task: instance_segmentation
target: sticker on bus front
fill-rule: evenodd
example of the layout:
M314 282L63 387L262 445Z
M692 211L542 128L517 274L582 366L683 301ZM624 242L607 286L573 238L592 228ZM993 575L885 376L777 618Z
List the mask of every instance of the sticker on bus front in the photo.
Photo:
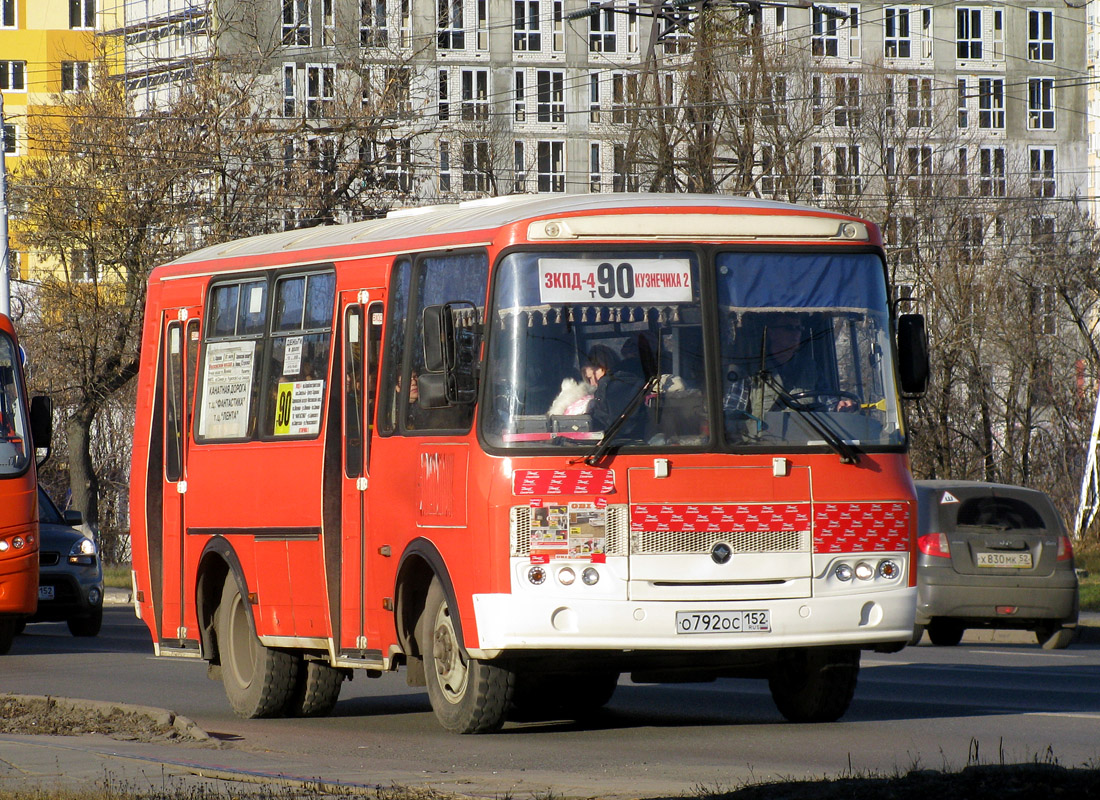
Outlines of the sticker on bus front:
M691 302L693 292L690 263L687 259L636 259L629 261L582 258L561 259L543 258L538 260L540 296L541 303L600 303Z

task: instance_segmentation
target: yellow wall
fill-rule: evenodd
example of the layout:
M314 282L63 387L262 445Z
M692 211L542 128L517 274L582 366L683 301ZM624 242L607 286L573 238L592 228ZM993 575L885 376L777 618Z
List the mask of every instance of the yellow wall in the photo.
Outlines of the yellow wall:
M40 146L27 138L27 111L53 104L61 88L61 61L95 61L105 44L102 38L97 42L96 31L117 29L116 18L121 12L121 6L107 0L98 0L96 30L69 29L69 0L16 0L16 28L0 28L0 61L25 61L25 91L4 90L4 122L17 128L17 154L7 154L5 161L9 176L23 158L40 151ZM33 269L34 258L24 253L20 259L20 270L24 279ZM12 248L18 247L18 219L14 217L11 221ZM107 52L118 52L112 43L108 43Z

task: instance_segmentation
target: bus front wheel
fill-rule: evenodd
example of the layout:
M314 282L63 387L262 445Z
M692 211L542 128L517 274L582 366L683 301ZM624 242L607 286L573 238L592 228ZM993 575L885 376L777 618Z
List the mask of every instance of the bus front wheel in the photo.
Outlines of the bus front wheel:
M774 702L783 716L791 722L831 722L840 718L849 706L855 691L859 670L860 650L852 648L804 648L785 653L769 677L769 685Z
M221 658L221 674L227 697L236 714L244 718L252 718L278 716L288 704L296 683L299 659L290 653L266 647L259 640L250 621L245 599L241 597L235 580L231 574L226 580L218 610L217 629L218 648Z
M418 643L422 652L429 698L435 714L444 728L454 733L484 733L499 730L503 724L514 686L514 677L511 672L491 663L469 657L459 638L448 601L438 579L433 579L428 591L425 607L418 626Z

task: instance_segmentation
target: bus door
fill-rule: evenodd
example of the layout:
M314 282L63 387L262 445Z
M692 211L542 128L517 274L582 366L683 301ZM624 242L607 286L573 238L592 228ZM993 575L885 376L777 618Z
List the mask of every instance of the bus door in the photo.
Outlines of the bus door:
M374 659L380 657L379 642L369 635L368 580L371 559L381 557L370 548L370 506L369 499L371 442L380 355L383 315L382 289L371 289L340 293L344 393L343 412L343 463L342 494L341 589L338 640L339 653L346 658Z
M186 597L186 587L194 585L185 575L187 464L188 439L192 416L200 330L199 308L193 307L166 310L163 321L163 370L164 460L162 518L163 544L162 552L163 564L161 632L162 646L198 650L199 635L193 597Z

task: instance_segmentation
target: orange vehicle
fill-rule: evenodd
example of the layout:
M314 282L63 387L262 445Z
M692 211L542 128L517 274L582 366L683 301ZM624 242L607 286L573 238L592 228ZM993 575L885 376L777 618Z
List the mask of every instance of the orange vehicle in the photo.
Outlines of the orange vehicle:
M921 318L891 313L880 233L868 222L811 208L717 196L617 194L511 197L395 212L383 219L267 235L207 248L154 270L149 285L139 381L131 505L136 608L151 631L157 654L206 659L241 716L318 715L333 709L343 679L358 668L373 676L404 666L410 685L425 685L441 725L459 733L497 730L509 716L580 716L607 702L624 672L637 681L692 681L739 675L766 677L781 713L795 720L834 720L844 713L854 692L861 649L900 649L913 631L915 505L899 397L923 389L928 363Z
M35 396L28 408L21 353L13 325L7 316L0 314L0 655L9 652L16 631L25 617L35 612L38 603L39 547L35 452L37 448L48 448L52 424L50 398Z

